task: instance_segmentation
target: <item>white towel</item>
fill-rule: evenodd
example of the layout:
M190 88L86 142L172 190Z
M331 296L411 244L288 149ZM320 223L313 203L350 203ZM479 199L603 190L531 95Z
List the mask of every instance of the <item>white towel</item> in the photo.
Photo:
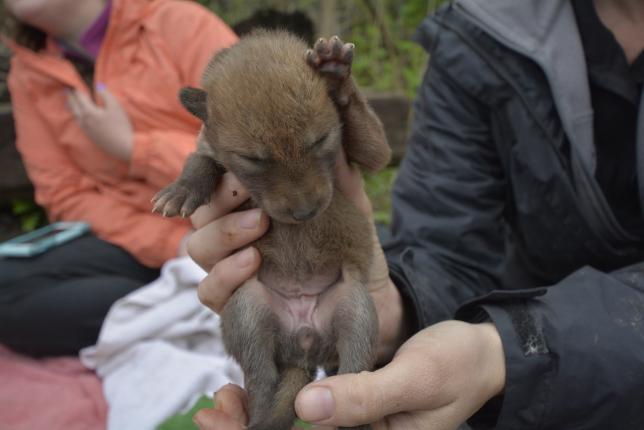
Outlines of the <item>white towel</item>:
M160 278L116 302L110 310L103 325L96 345L82 350L80 354L82 362L97 373L103 380L103 388L109 408L107 430L142 430L153 429L168 417L185 410L202 394L210 394L229 382L242 384L242 373L237 364L225 353L219 325L219 317L200 303L197 297L196 285L206 274L188 257L171 260L163 266Z

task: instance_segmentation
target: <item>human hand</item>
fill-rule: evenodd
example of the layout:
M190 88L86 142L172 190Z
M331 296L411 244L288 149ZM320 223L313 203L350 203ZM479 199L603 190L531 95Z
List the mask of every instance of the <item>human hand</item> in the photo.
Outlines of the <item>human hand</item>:
M446 321L427 328L411 338L399 349L391 363L375 372L333 376L310 384L299 393L295 405L298 416L309 422L319 424L316 429L371 424L374 430L455 430L490 399L501 392L505 384L505 366L502 343L493 323L471 324L458 321ZM245 390L233 385L226 385L215 395L215 409L202 409L193 417L201 430L242 430L247 423L247 398Z
M188 256L187 244L194 230L191 230L183 236L179 243L179 245L177 253L177 257L184 257Z
M193 420L200 430L243 430L248 425L248 400L246 392L240 387L232 384L228 384L220 389L215 395L213 401L214 407L199 410L194 416ZM316 430L332 429L330 427L316 426ZM296 425L292 428L295 430L302 429Z
M201 302L219 314L227 301L237 288L250 279L260 266L261 258L256 248L246 246L261 237L269 228L269 219L259 208L237 212L231 212L249 198L248 192L231 172L227 172L222 177L215 190L210 204L199 207L190 218L196 230L188 240L188 253L208 274L198 286L198 295Z
M490 399L501 392L505 384L505 361L500 337L493 323L471 324L458 321L446 321L429 327L418 333L403 344L389 364L374 372L333 376L310 384L299 393L294 404L299 417L311 423L338 426L353 426L372 423L374 430L413 430L418 429L455 430Z
M96 145L109 154L121 160L130 162L134 138L133 127L127 114L119 102L103 85L99 84L97 90L104 100L104 107L96 105L86 93L73 89L68 91L68 101L70 109L83 131Z
M247 410L248 408L248 399L245 391L237 385L229 384L220 389L215 395L213 399L214 407L200 410L193 416L193 420L200 430L208 430L212 429L223 430L242 430L247 426L248 422Z

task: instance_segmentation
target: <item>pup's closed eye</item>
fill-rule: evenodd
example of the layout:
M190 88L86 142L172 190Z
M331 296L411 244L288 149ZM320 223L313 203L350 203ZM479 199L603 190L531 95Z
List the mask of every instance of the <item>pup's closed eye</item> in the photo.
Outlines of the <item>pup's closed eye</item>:
M270 160L267 159L251 155L238 154L240 155L237 156L246 161L254 164L261 165L266 163Z
M309 150L313 150L318 148L325 142L329 135L328 133L326 134L325 134L321 137L315 140L313 143L309 145L307 149Z
M273 160L269 157L264 157L254 154L235 154L236 158L244 162L245 164L258 167L262 167L268 164Z

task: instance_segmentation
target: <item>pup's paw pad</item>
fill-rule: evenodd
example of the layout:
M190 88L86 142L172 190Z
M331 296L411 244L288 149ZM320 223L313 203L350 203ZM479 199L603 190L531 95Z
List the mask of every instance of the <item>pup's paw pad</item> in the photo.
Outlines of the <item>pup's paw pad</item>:
M152 201L154 205L153 212L161 213L164 217L172 217L178 215L185 218L191 215L199 206L203 204L203 197L199 195L183 184L176 182L166 187L156 194Z
M355 48L354 44L350 43L345 43L337 36L333 36L328 40L321 38L317 41L312 49L307 50L306 57L308 64L322 74L322 75L337 79L345 79L349 76Z

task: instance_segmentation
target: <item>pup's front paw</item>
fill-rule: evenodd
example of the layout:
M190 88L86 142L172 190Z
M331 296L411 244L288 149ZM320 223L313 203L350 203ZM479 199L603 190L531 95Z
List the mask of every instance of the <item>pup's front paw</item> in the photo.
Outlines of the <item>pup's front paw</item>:
M318 39L313 48L307 50L306 55L307 63L323 77L327 81L332 97L341 105L346 105L353 90L353 86L350 82L351 65L353 58L355 45L351 43L345 43L337 36L333 36L328 41L323 38Z
M355 44L349 43L344 44L338 36L333 36L328 41L323 38L318 39L313 48L308 50L306 54L308 64L319 72L324 77L330 79L342 80L348 77L350 73Z
M184 218L191 215L200 206L208 202L210 195L202 195L195 190L199 188L191 187L178 181L169 185L157 193L151 201L154 205L153 212L161 213L164 217L172 217L180 214Z

